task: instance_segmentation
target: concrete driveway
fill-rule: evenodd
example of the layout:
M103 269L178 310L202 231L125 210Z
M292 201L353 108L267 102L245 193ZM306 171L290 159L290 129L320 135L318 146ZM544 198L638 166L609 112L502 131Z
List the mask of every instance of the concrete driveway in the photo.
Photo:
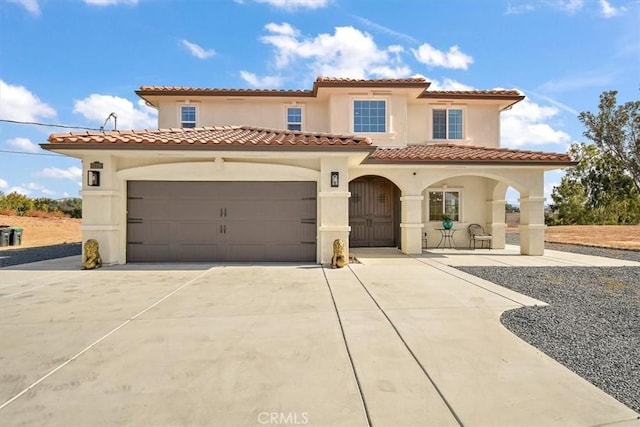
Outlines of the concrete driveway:
M79 257L0 269L0 425L209 425L232 426L287 425L340 426L551 426L640 425L636 413L508 332L498 321L503 310L543 303L453 269L429 258L415 258L375 251L358 255L363 263L336 271L313 265L131 265L79 272Z

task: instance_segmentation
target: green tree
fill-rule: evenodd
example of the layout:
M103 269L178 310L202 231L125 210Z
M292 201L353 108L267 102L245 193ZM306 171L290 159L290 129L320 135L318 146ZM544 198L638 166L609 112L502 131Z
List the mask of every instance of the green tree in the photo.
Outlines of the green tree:
M33 200L21 194L16 192L12 192L5 196L0 197L0 208L14 210L18 215L22 215L26 212L33 209L34 205Z
M627 224L640 222L640 193L637 189L633 179L614 157L610 153L604 152L594 145L582 144L572 144L569 151L570 157L579 163L574 168L570 169L562 179L560 185L555 187L551 196L554 203L552 207L558 214L558 222L562 224Z
M637 192L640 192L640 101L631 101L621 105L617 105L617 91L608 91L600 94L599 110L597 114L589 112L581 112L577 118L585 125L586 129L583 135L594 143L602 151L603 155L610 156L613 162L619 163L619 167L631 176Z
M58 201L59 208L64 214L73 218L82 218L82 199L78 198L65 198L67 199L62 199Z
M50 198L33 198L34 209L39 211L48 212L55 212L60 210L58 201Z

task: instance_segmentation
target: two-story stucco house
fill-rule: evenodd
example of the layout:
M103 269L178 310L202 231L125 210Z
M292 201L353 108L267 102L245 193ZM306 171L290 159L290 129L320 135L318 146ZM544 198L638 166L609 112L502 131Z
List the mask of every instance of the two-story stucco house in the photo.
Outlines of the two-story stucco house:
M143 86L135 93L158 110L158 130L140 130L53 134L43 148L83 160L83 238L99 240L104 263L183 261L265 261L330 262L333 241L341 237L352 247L382 246L397 247L407 254L421 254L425 235L430 246L439 241L443 214L455 220L455 244L468 247L467 224L480 223L493 234L492 248L505 247L505 195L509 185L520 192L521 218L521 253L540 256L544 249L543 191L545 171L572 165L567 155L500 148L500 113L524 98L517 90L429 91L429 82L419 78L372 80L317 78L311 90L262 90Z

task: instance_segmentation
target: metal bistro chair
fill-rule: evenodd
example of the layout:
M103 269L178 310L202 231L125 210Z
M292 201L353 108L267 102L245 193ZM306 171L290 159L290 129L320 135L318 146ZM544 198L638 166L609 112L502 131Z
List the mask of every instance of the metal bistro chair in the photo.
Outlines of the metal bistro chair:
M469 238L470 244L469 243L470 248L473 241L473 249L476 249L476 242L481 242L482 244L481 248L483 248L486 241L490 250L491 248L492 235L490 233L486 233L481 225L477 224L470 224L468 227Z

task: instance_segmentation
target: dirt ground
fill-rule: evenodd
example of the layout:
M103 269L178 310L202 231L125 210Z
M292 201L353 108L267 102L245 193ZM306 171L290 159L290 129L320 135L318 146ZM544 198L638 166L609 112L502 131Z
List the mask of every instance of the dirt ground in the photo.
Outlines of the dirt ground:
M564 243L574 243L597 246L632 249L640 250L640 225L624 226L596 226L586 225L584 226L555 226L546 228L546 238L547 242ZM36 247L65 243L81 242L81 234L80 230L81 220L68 218L56 219L48 219L0 215L0 224L20 227L24 228L21 247L5 247L5 249ZM517 227L508 227L507 232L518 232Z
M4 247L1 249L14 249L45 246L66 243L75 243L81 241L81 234L80 230L81 220L68 218L35 218L29 217L0 215L0 225L6 225L24 228L22 235L22 246L14 246Z
M560 243L570 243L594 246L640 250L640 225L578 225L574 226L549 226L545 231L545 239L547 242ZM508 227L507 232L518 232L517 227Z

